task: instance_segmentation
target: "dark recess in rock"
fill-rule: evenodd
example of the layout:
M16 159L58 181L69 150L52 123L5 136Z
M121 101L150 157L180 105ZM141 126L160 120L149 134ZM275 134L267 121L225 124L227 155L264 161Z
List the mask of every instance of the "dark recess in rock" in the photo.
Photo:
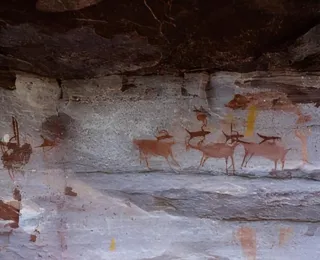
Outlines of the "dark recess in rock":
M122 0L116 1L75 1L71 0L57 1L52 0L32 1L12 1L1 2L0 19L0 66L7 66L13 70L20 70L60 79L85 78L113 74L156 74L185 72L197 70L210 72L220 70L245 72L259 69L268 70L288 69L309 70L319 70L320 64L319 59L320 47L313 44L311 49L303 55L299 55L313 38L316 44L319 32L316 26L320 23L320 2L316 0L281 0L245 0L241 1L227 0L206 1L202 0L168 1L153 0L139 1ZM39 9L50 11L50 13L39 11Z
M0 87L11 90L15 90L16 88L15 84L16 78L16 77L15 73L11 72L8 70L1 70L0 68Z

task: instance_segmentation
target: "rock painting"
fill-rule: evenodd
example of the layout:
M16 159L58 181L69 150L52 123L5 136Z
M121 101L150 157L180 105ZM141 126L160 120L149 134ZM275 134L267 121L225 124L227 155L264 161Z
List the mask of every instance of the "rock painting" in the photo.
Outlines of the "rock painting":
M116 249L116 242L114 238L112 239L111 240L109 248L109 251L115 251Z
M201 141L202 143L205 139L206 135L210 134L212 132L204 130L204 129L202 126L200 131L196 131L192 132L187 129L185 129L186 131L189 135L188 140L187 142L189 143L192 139L200 137L202 138Z
M256 232L254 229L247 227L242 227L238 229L236 233L236 236L239 241L243 251L243 253L245 256L247 260L256 260L257 251L256 240Z
M10 178L14 181L14 170L16 170L20 169L29 162L32 151L31 145L28 143L26 143L21 146L20 143L20 136L18 123L14 116L13 118L12 116L12 121L13 137L9 138L8 142L3 141L2 140L0 144L2 153L1 161L2 160L4 168L8 170Z
M287 149L286 149L284 145L275 143L274 141L274 137L270 137L264 136L262 136L266 138L259 143L240 141L242 140L236 140L241 143L243 147L245 152L241 166L241 167L245 166L246 167L250 159L254 156L259 157L257 156L263 157L274 162L275 169L274 169L276 172L277 168L277 164L279 160L282 164L282 170L284 169L285 159L286 155L291 148ZM272 142L264 142L267 140L272 140Z
M55 146L56 148L59 139L51 140L47 138L42 135L39 136L43 139L43 143L38 146L34 147L37 148L42 148L44 154L45 156L45 152L47 152L54 148ZM46 150L44 149L47 148Z
M9 227L14 229L19 227L20 216L21 202L21 196L19 188L15 188L13 192L13 196L14 200L6 202L2 200L0 200L0 219L2 220L8 221L10 222L5 225L5 227Z
M208 126L207 125L207 118L211 116L209 112L207 111L201 106L200 108L194 107L193 112L197 112L196 113L197 120L202 122L202 127Z
M203 141L199 141L196 146L189 143L191 142L186 143L186 147L187 149L191 148L199 151L203 153L201 158L199 167L204 165L207 159L212 158L224 158L225 160L226 168L226 172L228 175L228 162L229 156L231 160L231 164L233 171L233 175L235 172L235 167L233 154L234 154L235 147L239 144L236 140L232 140L233 144L229 145L225 143L208 143L210 144L203 145Z
M303 115L299 107L292 103L285 93L278 92L274 91L265 91L263 92L253 93L239 94L235 94L233 99L228 102L225 106L234 110L240 109L244 110L253 106L258 110L271 110L280 111L291 112L295 113L298 117L296 123L298 124L305 123L311 120L311 115Z
M148 169L151 169L149 165L148 159L153 156L157 156L165 158L165 159L171 168L171 165L169 159L170 158L174 165L180 167L179 163L176 160L174 156L172 150L172 146L176 143L173 141L166 141L162 140L167 138L162 138L161 140L160 136L162 136L162 135L158 133L157 138L156 140L148 139L133 139L133 143L139 150L140 160L140 164L144 160ZM166 132L164 132L167 136L168 137L170 133Z
M295 133L296 137L300 139L301 143L301 148L302 155L301 153L303 164L309 163L308 157L307 144L307 140L309 135L311 135L311 129L307 129L307 131L297 130L295 130Z

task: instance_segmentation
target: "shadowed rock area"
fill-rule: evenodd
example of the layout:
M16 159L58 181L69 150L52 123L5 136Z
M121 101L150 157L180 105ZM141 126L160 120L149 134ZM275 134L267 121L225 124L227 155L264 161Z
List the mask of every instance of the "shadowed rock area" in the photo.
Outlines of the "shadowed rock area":
M1 4L0 17L0 66L5 70L20 70L57 78L84 78L104 75L133 73L138 74L152 74L175 73L196 70L212 72L218 70L222 70L246 72L256 70L296 69L304 71L317 71L319 67L319 40L320 4L318 0L296 1L283 0L279 1L266 0L226 1L197 1L193 0L181 1L142 0L133 2L128 0L114 1L78 1L35 0L31 1L6 1Z

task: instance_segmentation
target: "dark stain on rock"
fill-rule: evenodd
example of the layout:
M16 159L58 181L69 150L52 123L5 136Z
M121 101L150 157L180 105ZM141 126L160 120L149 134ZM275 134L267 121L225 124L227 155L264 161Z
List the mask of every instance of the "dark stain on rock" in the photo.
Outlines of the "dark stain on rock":
M13 192L13 198L18 201L21 201L21 195L20 190L16 187Z
M132 84L129 83L127 84L123 84L121 88L121 91L124 92L128 90L133 88L137 88L137 86L131 83Z
M77 193L73 191L73 188L72 187L68 187L68 185L65 189L65 190L64 194L68 196L73 196L73 197L77 196Z
M42 130L49 138L54 139L58 138L63 140L64 139L70 136L71 133L70 128L75 120L70 117L70 116L62 112L59 112L58 115L54 115L47 118L46 119L42 124Z

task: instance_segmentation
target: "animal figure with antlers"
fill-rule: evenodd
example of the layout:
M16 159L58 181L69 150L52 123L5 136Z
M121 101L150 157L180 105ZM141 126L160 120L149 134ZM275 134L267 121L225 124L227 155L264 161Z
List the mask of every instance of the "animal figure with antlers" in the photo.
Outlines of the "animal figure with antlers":
M237 140L233 138L231 138L232 142L231 146L225 143L211 143L204 145L203 146L203 141L198 142L197 145L193 145L189 143L191 142L186 142L186 149L192 148L201 152L202 152L202 156L199 167L203 166L207 159L212 158L223 158L225 159L226 167L226 172L228 175L228 169L232 166L233 170L233 174L235 173L234 152L234 151L238 144ZM232 163L228 168L228 161L229 157L231 158L231 163Z
M263 139L259 144L261 144L267 141L273 141L273 144L276 140L280 141L281 139L281 137L275 136L268 136L262 135L258 133L257 134L258 136Z
M3 165L4 167L8 169L9 175L13 182L14 180L14 170L16 169L20 169L20 168L28 163L30 159L30 157L32 153L32 148L30 144L26 143L21 146L20 145L20 136L18 123L14 116L13 118L12 116L12 125L14 136L9 139L8 142L3 141L1 142L0 143L2 154L1 161L2 159ZM12 141L15 140L15 142Z
M211 133L210 131L207 131L203 129L205 128L201 127L201 131L196 131L192 132L185 128L185 129L189 135L188 144L190 141L190 140L194 139L192 138L202 137L202 140L200 141L204 141L206 136L207 135Z
M266 158L274 162L275 168L275 172L277 169L277 164L279 160L282 164L282 170L284 169L285 159L286 155L291 148L290 149L286 149L285 147L274 142L262 142L258 143L250 142L246 142L238 139L237 142L239 142L244 148L245 152L241 166L241 167L245 166L246 167L248 162L253 156Z
M166 130L161 130L157 132L159 133L155 136L158 141L166 139L170 139L174 137L173 136L169 134L170 133Z
M196 113L197 120L202 122L202 127L208 126L207 125L207 117L211 116L209 112L207 112L201 105L200 108L198 108L194 106L193 112L197 112Z

